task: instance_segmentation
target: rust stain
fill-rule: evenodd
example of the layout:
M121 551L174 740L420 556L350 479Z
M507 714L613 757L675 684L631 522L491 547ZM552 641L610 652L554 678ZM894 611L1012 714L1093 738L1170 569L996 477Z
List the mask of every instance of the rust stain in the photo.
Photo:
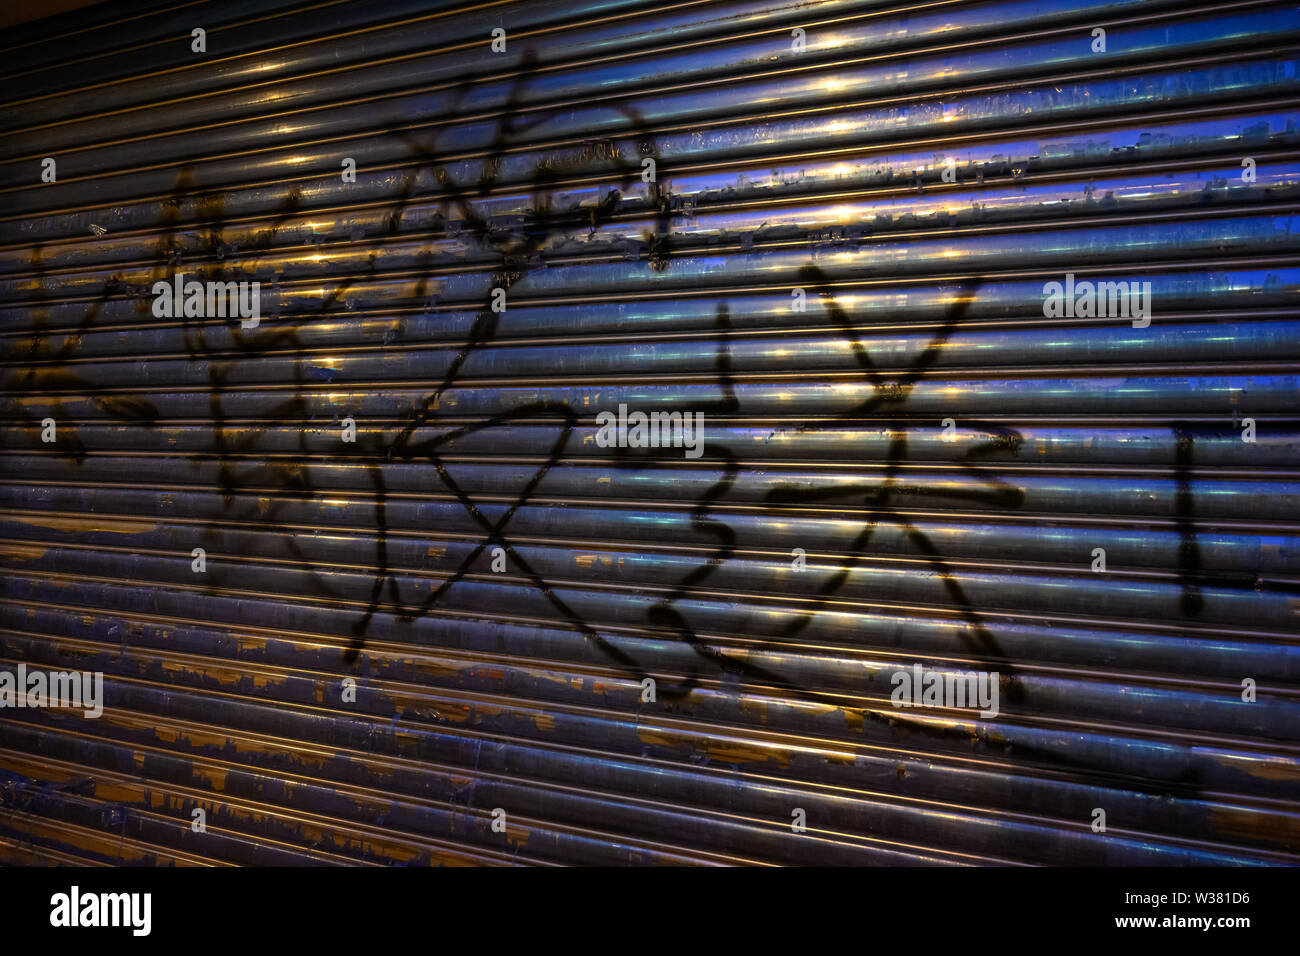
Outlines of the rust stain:
M157 530L158 526L157 522L87 516L75 518L34 516L30 517L13 516L10 520L35 527L51 530L69 532L102 532L126 534L146 533Z
M1282 760L1234 757L1230 755L1221 755L1217 759L1220 764L1233 768L1243 770L1251 776L1261 780L1293 782L1300 778L1300 773L1294 763L1288 760Z
M470 664L453 663L437 658L421 658L411 661L417 670L430 676L447 677L454 677L468 670L472 670L474 665Z
M864 728L866 717L866 711L858 708L853 708L845 707L842 711L847 729L853 732L861 732Z
M675 734L660 728L638 727L637 734L642 743L674 749L688 748L698 753L702 750L710 758L724 763L743 764L775 764L784 769L788 769L791 753L788 749L763 744L756 741L744 741L714 737L705 738L702 742L683 735Z
M1300 821L1292 815L1257 812L1239 808L1220 806L1212 809L1210 825L1213 831L1222 836L1243 838L1248 842L1253 842L1264 836L1292 850L1300 848Z
M41 547L6 543L0 546L0 558L24 561L41 559L47 552L47 548Z
M472 708L468 705L446 703L439 706L437 713L442 718L450 720L457 723L465 723L469 721L472 715Z
M726 763L755 763L766 764L775 763L783 769L788 769L790 758L790 751L780 748L765 746L756 742L728 740L711 737L707 739L706 752L710 758Z

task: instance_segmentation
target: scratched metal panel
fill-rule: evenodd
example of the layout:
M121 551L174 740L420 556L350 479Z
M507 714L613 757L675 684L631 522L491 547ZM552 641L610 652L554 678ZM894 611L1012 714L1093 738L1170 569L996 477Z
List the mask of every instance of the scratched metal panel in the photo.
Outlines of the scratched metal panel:
M93 7L82 19L28 23L0 41L0 670L102 672L103 714L40 706L0 708L0 861L11 865L1250 864L1300 863L1300 55L1300 7L1275 2L789 0L302 3L215 1ZM260 284L260 320L156 313L153 285L174 278ZM699 447L607 447L597 416L618 410L703 414ZM1065 278L1149 284L1150 319L1052 312L1044 300ZM997 714L945 698L904 709L895 689L914 671L990 675Z

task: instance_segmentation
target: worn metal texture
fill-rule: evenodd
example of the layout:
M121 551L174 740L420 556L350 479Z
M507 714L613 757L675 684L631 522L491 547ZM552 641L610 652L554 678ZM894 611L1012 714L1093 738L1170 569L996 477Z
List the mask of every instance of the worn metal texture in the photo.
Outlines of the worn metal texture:
M0 862L11 864L262 865L1238 865L1300 862L1300 6L1279 2L774 0L514 2L216 0L110 5L0 35L0 669L103 673L102 715L72 707L0 706ZM260 320L158 313L155 282L259 283ZM609 447L600 416L620 409L699 416L698 446ZM900 675L986 674L998 691L997 712L944 697L899 707ZM1050 304L1052 286L1093 282L1146 288L1147 317Z

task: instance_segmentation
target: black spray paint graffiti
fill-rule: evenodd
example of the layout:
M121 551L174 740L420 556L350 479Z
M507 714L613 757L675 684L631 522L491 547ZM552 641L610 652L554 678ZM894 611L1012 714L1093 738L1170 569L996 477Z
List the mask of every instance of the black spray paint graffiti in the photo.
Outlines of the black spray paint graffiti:
M659 677L665 698L685 698L709 673L725 673L821 701L816 690L722 652L701 636L681 605L736 553L736 531L714 512L741 476L742 465L731 448L714 442L707 452L722 474L690 507L691 529L711 541L712 551L649 608L646 624L690 646L703 667L679 684L614 644L558 594L554 585L525 559L508 535L511 520L534 496L545 477L560 464L583 413L560 401L527 402L471 424L450 428L429 439L416 436L442 416L440 401L458 382L469 357L496 341L499 317L485 301L443 377L394 435L371 430L339 456L364 467L375 501L375 562L368 600L354 622L344 661L358 664L372 619L381 612L407 621L436 611L444 595L469 576L487 547L501 546L520 575L543 596L563 622L583 634L613 665L636 678ZM874 395L846 413L800 426L804 432L839 427L866 418L896 420L893 440L882 464L884 481L861 484L859 506L874 517L864 521L841 565L826 577L782 634L796 638L838 594L869 552L873 535L881 522L897 524L940 578L950 602L968 625L969 650L1008 674L1007 694L1014 700L1019 690L1014 668L937 547L898 506L902 469L908 457L907 400L912 387L926 376L981 285L972 279L947 313L932 340L908 369L895 376L878 370L825 275L811 264L796 279L823 299L828 314L850 344L856 369ZM612 190L601 203L582 212L553 210L553 184L594 172L624 182L641 174L643 157L660 160L655 142L641 118L625 110L640 152L629 159L611 142L594 142L565 163L538 163L531 178L532 206L519 229L504 229L479 211L472 197L485 197L500 185L501 162L511 144L530 128L518 108L529 71L525 68L510 98L475 188L458 187L431 149L407 135L407 148L415 162L387 213L388 231L396 234L421 170L429 170L447 194L442 222L459 221L462 231L497 260L488 286L509 291L538 267L539 255L553 234L582 225L592 232L620 217L621 196ZM239 466L258 451L262 427L230 428L225 400L232 365L270 349L289 350L295 370L289 396L263 417L286 422L310 419L306 365L311 352L294 324L231 332L235 357L227 358L231 343L210 340L207 325L185 321L183 330L188 358L206 366L208 403L220 489L228 504L249 486L272 484L300 496L316 496L304 428L297 461L270 461L251 470ZM389 551L388 493L383 462L428 464L445 490L459 502L479 530L479 542L422 601L405 599ZM529 421L546 422L556 433L544 460L503 512L493 521L449 469L445 449L457 439L503 425ZM997 436L992 442L970 449L959 464L983 485L966 499L1015 508L1023 498L1017 487L981 469L979 460L994 448L1018 446L1021 435L1005 426L968 422ZM1186 474L1191 454L1191 434L1176 428L1179 444L1179 529L1183 537L1184 612L1198 612L1196 537ZM731 320L725 306L716 313L716 383L722 397L699 410L722 417L740 412L731 363ZM71 337L21 384L20 391L35 393L91 392L95 385L58 367L76 348ZM646 263L658 272L672 270L671 194L655 181L649 190L656 225L647 238ZM221 196L193 189L189 170L182 170L174 189L174 209L191 198L213 249L223 247ZM319 596L338 597L274 502L260 518L264 527L283 536L296 564L308 572ZM158 414L147 397L105 395L100 404L112 420L150 427ZM764 500L774 506L821 504L833 499L797 488L776 488ZM301 209L299 192L291 191L271 228L258 238L270 248L280 224ZM169 236L179 223L179 211L159 244L166 257L149 282L177 266ZM350 280L340 283L321 306L326 313L346 295ZM100 298L145 292L110 281ZM642 463L616 454L612 467L635 468ZM98 307L89 308L77 331L93 326ZM221 266L200 270L207 279L224 277ZM962 497L960 493L935 488L934 496ZM38 248L32 268L41 274Z
M501 266L492 273L488 301L479 309L466 338L437 388L429 394L393 440L362 444L361 449L389 461L428 461L441 481L486 535L445 581L418 605L405 604L388 560L387 493L380 468L370 465L370 475L377 503L378 565L368 607L353 627L354 638L343 659L349 664L357 662L369 622L386 594L393 613L406 621L429 612L447 591L466 576L483 551L494 544L502 548L514 564L543 595L565 622L574 627L623 668L632 667L631 659L588 624L559 597L550 583L534 570L503 533L511 518L532 496L539 483L558 462L580 415L562 402L530 402L469 426L453 429L433 438L415 442L414 433L437 416L442 397L453 386L469 355L492 341L499 321L490 299L497 289L508 295L512 285L536 266L541 249L556 230L585 224L591 231L611 220L618 209L618 195L612 192L600 205L582 214L550 212L546 184L584 171L592 152L600 152L624 179L641 174L640 162L626 160L612 145L603 150L590 145L569 164L539 164L533 171L533 207L520 234L500 230L478 213L467 195L451 199L463 221L462 230L498 254ZM506 423L558 416L563 422L545 463L534 474L520 494L495 524L490 521L450 473L440 449L458 438ZM476 192L486 196L495 184L505 137L522 129L513 112L526 82L523 75L510 94L508 107ZM407 176L408 185L388 216L394 224L403 206L412 200L410 185L423 167L430 167L439 182L450 186L450 179L431 151L408 137L407 144L422 162ZM654 157L653 141L643 141L641 151ZM628 118L638 127L646 125L634 112ZM650 193L658 198L657 184Z

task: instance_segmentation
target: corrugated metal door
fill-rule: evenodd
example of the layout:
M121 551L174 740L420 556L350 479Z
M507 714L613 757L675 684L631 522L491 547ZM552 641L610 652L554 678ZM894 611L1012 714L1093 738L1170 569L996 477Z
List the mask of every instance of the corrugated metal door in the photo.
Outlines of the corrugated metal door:
M1295 4L1092 1L903 4L841 0L285 3L227 0L43 22L5 37L0 175L0 443L0 655L5 671L103 672L103 714L17 704L0 711L0 860L175 863L1231 863L1300 861L1297 409L1300 153ZM259 315L159 305L171 283L257 283Z

